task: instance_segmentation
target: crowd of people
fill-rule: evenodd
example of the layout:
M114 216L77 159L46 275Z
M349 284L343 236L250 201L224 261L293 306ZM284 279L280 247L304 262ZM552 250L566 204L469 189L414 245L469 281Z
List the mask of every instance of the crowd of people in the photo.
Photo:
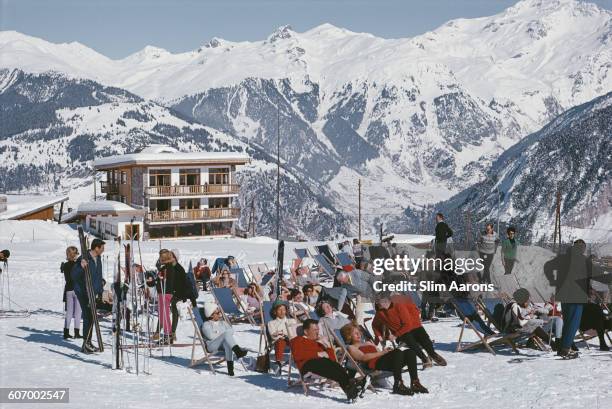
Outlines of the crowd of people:
M240 288L234 271L239 262L232 256L215 259L211 269L206 258L197 262L191 278L180 263L178 250L160 249L155 271L139 270L143 278L145 297L157 306L158 324L152 338L165 345L175 343L179 317L178 306L181 302L204 315L201 330L208 351L223 351L229 376L234 376L234 361L246 356L248 351L239 345L239 336L217 303L209 299L198 309L198 295L214 288L229 288L244 313L259 323L268 341L266 351L272 355L274 372L280 376L293 361L301 375L313 374L337 383L351 401L361 397L370 384L370 374L380 370L390 373L393 379L392 393L402 395L429 392L419 379L417 361L423 369L447 365L446 359L438 352L423 324L423 320L436 321L432 310L448 308L448 304L424 303L418 306L408 295L375 293L371 287L375 278L369 269L368 248L356 239L338 244L338 251L346 254L352 263L344 264L335 259L329 261L336 273L323 284L323 266L308 266L301 258L294 261L288 275L265 280L265 275L274 275L273 270L256 279L254 275L246 287ZM597 332L601 350L609 350L604 336L610 329L610 317L605 306L589 286L594 267L586 255L584 242L578 239L563 258L550 261L558 264L546 267L557 272L550 279L557 292L549 301L540 305L532 302L532 296L526 288L517 289L503 307L499 317L503 331L525 333L536 348L548 344L563 358L577 357L575 338L577 332L592 329ZM86 255L79 255L78 249L71 246L66 249L66 258L60 269L65 278L64 295L65 309L64 338L83 338L82 352L89 354L99 350L91 342L91 324L93 311L113 305L113 293L103 288L101 256L106 242L94 238ZM489 222L475 244L484 267L478 274L478 281L491 283L491 266L500 245L504 275L512 274L517 261L518 243L515 228L509 227L502 241ZM451 257L448 246L453 233L441 214L437 214L432 253L441 258ZM91 272L97 307L90 306L86 295L84 275L86 267ZM365 318L364 304L373 301L374 316ZM263 311L266 300L273 303L270 311ZM402 377L405 369L410 379L406 385ZM69 334L71 323L75 333ZM79 332L83 318L83 333ZM350 360L356 367L347 365Z

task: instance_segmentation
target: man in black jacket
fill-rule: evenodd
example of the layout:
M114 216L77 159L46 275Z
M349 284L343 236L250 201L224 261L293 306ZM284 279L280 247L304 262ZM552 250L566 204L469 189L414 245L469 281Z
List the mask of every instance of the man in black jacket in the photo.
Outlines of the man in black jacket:
M453 232L451 229L444 221L444 217L442 213L437 213L436 216L435 239L434 246L436 257L444 257L446 253L447 239L453 236Z

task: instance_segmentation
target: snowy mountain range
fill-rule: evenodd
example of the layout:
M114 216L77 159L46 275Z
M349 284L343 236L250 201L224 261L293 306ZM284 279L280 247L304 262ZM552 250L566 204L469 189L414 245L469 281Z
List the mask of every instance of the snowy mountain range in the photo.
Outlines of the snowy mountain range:
M288 184L282 195L296 194L289 200L307 207L291 230L310 236L355 233L357 179L363 179L364 228L369 229L381 220L396 224L395 231L410 224L403 211L442 201L486 178L490 166L502 152L536 131L563 112L612 91L612 13L593 4L571 0L525 0L492 17L452 20L435 30L416 37L404 39L382 39L366 33L356 33L326 24L300 34L285 25L260 42L232 42L216 38L194 51L176 54L151 46L120 60L112 60L78 43L55 44L14 32L0 32L0 99L3 118L11 117L10 125L0 124L0 149L13 151L15 160L2 163L8 174L6 185L14 189L41 182L50 169L83 179L88 157L80 157L75 166L73 156L57 153L60 148L84 146L99 157L113 150L129 151L147 141L164 140L182 149L248 149L259 161L243 172L246 189L240 199L244 208L256 190L272 200L274 183L259 183L270 175L270 156L276 152L277 120L280 124L281 154ZM79 103L63 100L58 82L75 87L89 82L96 93L81 92ZM20 104L14 78L32 78L19 84L21 95L37 103ZM259 221L267 229L273 219L262 212L272 202L262 202ZM144 114L140 119L129 118L132 110ZM56 153L58 160L47 158L45 149ZM55 115L51 131L48 120ZM306 227L307 216L315 219ZM252 180L245 175L260 175ZM55 181L51 187L62 189Z
M524 138L521 142L504 152L492 165L486 179L463 191L446 202L440 203L436 207L445 213L458 234L457 240L464 240L467 212L471 213L471 233L476 234L486 221L496 221L499 213L502 226L515 225L525 240L551 240L554 230L554 220L557 189L561 194L562 233L564 238L581 238L596 241L609 241L612 237L609 223L612 205L612 92L573 108L559 116L541 130Z

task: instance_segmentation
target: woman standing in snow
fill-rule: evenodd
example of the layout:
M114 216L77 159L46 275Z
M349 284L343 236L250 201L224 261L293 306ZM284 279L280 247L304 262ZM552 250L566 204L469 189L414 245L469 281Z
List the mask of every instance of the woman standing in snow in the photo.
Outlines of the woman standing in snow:
M80 334L81 318L81 307L74 291L74 285L71 276L71 272L78 256L78 248L71 246L66 249L66 261L62 263L60 269L64 276L65 282L63 296L63 300L65 304L65 312L64 331L63 338L66 339L73 338L69 333L70 324L73 319L74 321L74 338L82 338Z

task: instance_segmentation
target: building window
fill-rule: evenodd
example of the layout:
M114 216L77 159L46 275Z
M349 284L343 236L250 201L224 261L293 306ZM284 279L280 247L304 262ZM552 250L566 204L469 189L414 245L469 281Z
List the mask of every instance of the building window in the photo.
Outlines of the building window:
M209 168L209 184L229 184L229 168Z
M163 200L150 200L149 205L150 210L153 211L169 211L171 208L171 200L167 199Z
M209 204L209 208L225 208L229 207L229 198L225 197L226 198L209 198L208 202Z
M124 185L127 184L127 172L123 171L121 171L120 174L120 184Z
M179 208L183 210L184 209L199 209L200 207L200 200L201 199L197 198L190 199L192 198L188 199L179 199Z
M151 169L149 172L149 186L171 186L171 169Z
M126 196L121 195L120 198L120 202L123 203L127 203L127 199Z
M193 186L200 185L200 171L199 167L194 169L179 169L179 184L185 186Z
M232 226L232 222L215 222L211 223L205 223L204 226L205 226L204 231L204 235L227 235L231 234Z
M91 218L89 223L90 229L96 230L97 229L96 224L96 219Z

